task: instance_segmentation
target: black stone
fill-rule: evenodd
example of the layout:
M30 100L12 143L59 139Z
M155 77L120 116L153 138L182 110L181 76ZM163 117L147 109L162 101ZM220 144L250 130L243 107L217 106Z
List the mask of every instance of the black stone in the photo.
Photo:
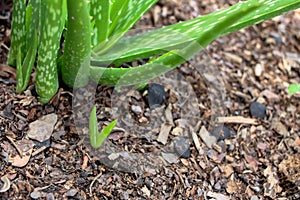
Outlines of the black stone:
M263 104L256 102L252 102L250 106L250 113L252 117L255 117L260 119L264 119L266 116L266 106L263 105Z
M180 136L175 138L174 147L178 155L182 158L189 158L191 154L190 149L190 142L186 137Z
M166 93L163 86L160 85L155 83L149 83L147 89L148 89L147 100L149 107L152 108L158 107L162 105L166 97Z
M46 140L43 142L34 141L35 147L38 148L44 147L44 146L48 148L49 147L51 146L51 142L49 138L48 140Z

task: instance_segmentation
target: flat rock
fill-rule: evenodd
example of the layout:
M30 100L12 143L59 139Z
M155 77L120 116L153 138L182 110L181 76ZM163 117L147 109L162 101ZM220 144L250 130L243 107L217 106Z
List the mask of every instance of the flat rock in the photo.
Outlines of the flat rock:
M54 127L57 121L57 115L53 113L51 114L49 114L35 121L30 124L29 125L28 137L32 139L36 140L40 142L43 142L49 139L53 133Z

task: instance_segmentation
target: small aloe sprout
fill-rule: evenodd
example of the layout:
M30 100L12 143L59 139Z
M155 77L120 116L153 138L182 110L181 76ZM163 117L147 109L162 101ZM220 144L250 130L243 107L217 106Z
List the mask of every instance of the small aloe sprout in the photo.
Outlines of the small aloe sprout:
M103 128L99 134L98 130L98 126L96 114L96 106L94 106L90 114L89 124L90 138L90 143L93 148L100 148L104 141L109 135L111 133L117 122L117 120L112 121L111 123L104 128Z
M300 92L300 84L291 84L290 86L289 84L288 90L288 94L291 95L296 94L294 93Z

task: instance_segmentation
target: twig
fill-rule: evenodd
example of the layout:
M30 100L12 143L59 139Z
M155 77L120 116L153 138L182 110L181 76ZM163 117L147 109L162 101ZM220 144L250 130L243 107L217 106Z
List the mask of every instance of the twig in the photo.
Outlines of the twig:
M14 139L8 136L5 137L11 142L11 143L15 148L17 151L20 157L23 158L23 154L22 156L23 152L21 149L20 150L14 141L12 140Z
M218 117L217 119L217 123L229 123L246 124L251 124L255 125L259 123L255 120L257 119L247 118L245 118L241 116L230 116L228 117Z
M1 41L1 46L2 46L7 50L9 51L10 50L9 47L8 47L2 42Z
M48 147L45 146L43 146L41 147L32 153L33 158L35 156L46 149Z
M92 191L92 187L95 181L102 176L102 172L101 172L93 179L92 183L91 183L89 188L91 196L93 194Z

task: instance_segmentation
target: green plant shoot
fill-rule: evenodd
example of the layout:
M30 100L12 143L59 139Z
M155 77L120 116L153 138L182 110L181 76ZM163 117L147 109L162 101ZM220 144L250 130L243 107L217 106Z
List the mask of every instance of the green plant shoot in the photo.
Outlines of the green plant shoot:
M117 122L117 120L112 121L111 123L104 128L103 128L99 134L98 129L98 125L96 113L96 106L94 106L90 114L89 124L90 138L90 143L93 148L97 148L101 147L101 146L105 140L109 135L111 133Z
M291 95L296 94L294 93L300 92L300 84L291 84L290 86L289 84L288 90L288 94Z

